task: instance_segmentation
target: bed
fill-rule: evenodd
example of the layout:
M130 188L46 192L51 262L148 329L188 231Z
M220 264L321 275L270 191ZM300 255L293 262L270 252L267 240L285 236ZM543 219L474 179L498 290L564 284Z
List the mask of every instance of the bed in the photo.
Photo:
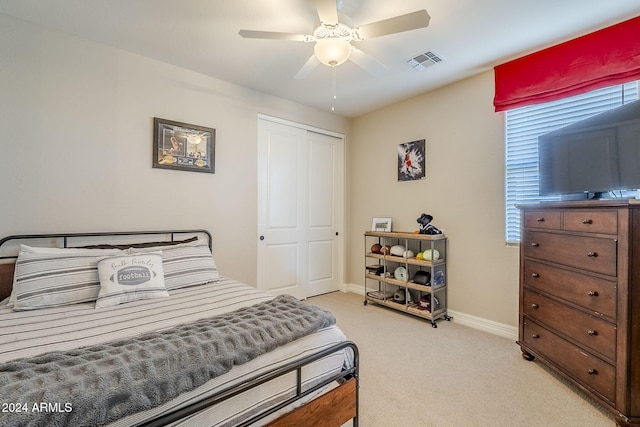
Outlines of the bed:
M212 238L206 230L161 231L12 235L0 240L0 422L0 426L38 425L46 421L47 425L172 426L224 426L255 425L284 426L340 426L347 423L358 425L358 350L354 343L347 340L330 313L289 296L275 296L219 274L211 252Z

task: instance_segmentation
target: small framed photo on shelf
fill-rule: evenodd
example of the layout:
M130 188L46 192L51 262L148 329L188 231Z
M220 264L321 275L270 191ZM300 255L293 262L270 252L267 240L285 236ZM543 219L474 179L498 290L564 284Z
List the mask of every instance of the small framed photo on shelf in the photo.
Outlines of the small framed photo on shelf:
M391 228L392 220L391 218L378 217L374 217L372 221L371 231L384 232L391 232Z

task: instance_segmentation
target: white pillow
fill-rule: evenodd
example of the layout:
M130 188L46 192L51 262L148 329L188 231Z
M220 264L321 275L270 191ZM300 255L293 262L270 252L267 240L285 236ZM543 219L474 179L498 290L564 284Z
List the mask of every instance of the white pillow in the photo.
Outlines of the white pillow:
M166 289L170 290L218 281L220 278L219 273L212 254L205 240L200 239L193 242L171 246L140 248L133 248L126 250L131 253L144 253L156 251L162 251L164 273Z
M164 284L163 256L161 252L153 252L149 253L141 253L114 255L100 259L97 263L100 281L100 288L95 307L100 308L109 307L138 300L157 298L169 296Z
M98 257L123 252L117 249L101 250L81 250L62 248L37 248L24 246L24 250L20 251L16 260L12 292L10 296L8 306L13 307L15 311L28 310L86 302L95 301L98 295L99 287L99 280L97 266Z

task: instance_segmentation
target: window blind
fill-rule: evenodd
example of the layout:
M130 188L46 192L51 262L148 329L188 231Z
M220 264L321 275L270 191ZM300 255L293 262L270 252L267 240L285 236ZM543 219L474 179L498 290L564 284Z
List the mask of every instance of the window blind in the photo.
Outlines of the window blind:
M540 197L538 193L539 176L538 165L538 136L578 121L638 99L638 81L599 89L578 95L540 104L531 105L505 111L505 167L506 239L507 243L518 243L520 239L520 213L515 204L559 200L559 196Z

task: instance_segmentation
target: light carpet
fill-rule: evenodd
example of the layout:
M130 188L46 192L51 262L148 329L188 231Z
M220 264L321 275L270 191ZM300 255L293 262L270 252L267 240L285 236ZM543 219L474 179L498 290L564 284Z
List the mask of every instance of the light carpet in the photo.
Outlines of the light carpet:
M373 304L363 305L363 296L352 293L335 292L308 299L308 302L330 311L336 316L338 325L360 349L360 427L410 426L415 427L464 427L469 426L504 427L583 427L616 426L613 416L580 391L538 363L525 361L517 344L511 340L448 321L438 321L438 328L432 328L429 321Z

